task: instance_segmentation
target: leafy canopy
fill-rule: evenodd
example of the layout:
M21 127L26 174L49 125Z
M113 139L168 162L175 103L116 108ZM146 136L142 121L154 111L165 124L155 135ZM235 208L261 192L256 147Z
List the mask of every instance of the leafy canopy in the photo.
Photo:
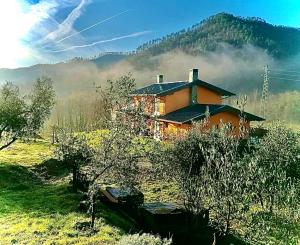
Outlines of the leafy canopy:
M49 116L54 103L55 93L53 87L53 81L49 78L38 78L34 84L31 93L26 96L22 95L18 87L9 82L5 83L0 89L0 150L6 148L18 139L34 136L41 128L44 122Z

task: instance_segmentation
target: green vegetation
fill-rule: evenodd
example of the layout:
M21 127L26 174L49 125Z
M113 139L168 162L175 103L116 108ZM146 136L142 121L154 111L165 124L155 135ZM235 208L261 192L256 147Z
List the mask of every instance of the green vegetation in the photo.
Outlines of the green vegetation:
M236 17L230 14L222 13L210 17L191 27L152 41L144 44L137 49L139 51L143 54L152 55L157 55L179 48L190 53L204 53L210 51L214 51L222 46L222 42L233 46L239 48L246 44L250 44L265 50L274 57L287 57L297 54L300 50L300 45L294 45L300 42L300 31L295 28L291 28L280 26L275 26L267 23L263 20L259 18L248 18Z
M146 118L139 106L131 107L132 98L128 95L134 88L135 83L131 76L124 76L116 81L109 81L107 89L99 91L105 110L113 113L106 113L102 120L103 129L88 133L71 133L58 138L57 146L41 140L23 142L19 141L0 152L0 242L4 244L113 244L170 244L170 242L147 234L130 235L129 233L140 231L137 221L124 212L109 208L99 198L99 190L106 185L116 185L126 187L139 187L144 193L146 201L161 201L174 202L183 206L193 215L201 215L209 211L209 227L204 228L217 239L236 240L253 244L287 244L300 242L299 226L300 220L299 203L300 172L299 163L299 135L279 124L271 124L266 135L261 138L235 137L232 133L233 128L228 125L210 130L206 126L205 121L198 124L183 137L160 143L144 137ZM74 168L77 176L83 176L87 184L84 188L80 187L81 179L74 177ZM72 170L73 180L79 192L71 188ZM240 132L244 133L243 122L241 118ZM199 238L203 231L190 236Z
M80 169L82 165L86 165L91 159L93 151L91 147L88 144L87 138L83 134L79 134L75 135L71 133L62 132L62 134L60 134L58 146L55 150L55 154L56 158L64 163L69 165L72 170L72 183L74 191L77 191L78 186L80 178Z
M292 91L276 94L270 94L268 100L266 104L266 119L270 121L273 120L278 120L283 121L288 124L292 124L296 127L297 124L300 124L300 91ZM260 114L261 93L255 92L249 94L245 110L258 115Z
M26 96L22 95L18 87L10 83L6 83L0 87L0 151L6 148L12 144L18 139L22 139L34 136L37 134L42 127L46 119L50 116L51 110L54 104L54 96L55 96L52 79L47 78L40 79L37 79L34 85L31 93Z
M51 160L53 156L53 146L46 142L42 141L36 142L18 142L10 148L1 152L0 157L0 238L1 244L97 244L112 244L121 237L124 231L129 231L133 225L123 217L117 213L108 209L105 205L101 205L96 223L99 232L91 234L89 229L85 229L84 223L89 221L87 215L78 211L79 202L81 198L81 194L73 193L69 184L68 169L63 165ZM47 181L43 178L44 171L47 171L48 175Z
M69 182L70 178L68 169L62 164L44 165L52 158L53 146L43 141L35 142L18 142L10 148L0 153L0 189L1 193L0 200L0 237L2 244L21 244L25 243L32 244L40 243L51 244L94 244L98 242L105 244L114 244L121 236L132 228L133 224L121 215L101 204L99 207L95 226L99 232L91 234L89 229L85 229L84 224L89 223L90 219L86 214L78 212L78 204L82 194L72 193ZM299 230L300 216L299 212L291 212L284 208L274 210L272 214L264 211L258 203L249 209L243 219L232 222L232 231L237 234L256 244L289 244L296 243L300 238ZM159 180L150 180L146 178L141 184L141 188L145 195L146 201L164 201L181 203L180 188L173 182L163 182ZM47 170L50 176L46 182L41 176L39 171L46 170L40 166L47 166Z
M231 233L252 244L264 244L272 240L276 244L288 244L300 240L300 234L297 230L299 221L298 203L299 197L299 155L300 150L299 135L277 123L269 124L267 134L261 139L250 138L241 140L232 136L230 129L225 125L218 130L206 130L205 122L198 124L181 139L177 139L167 147L158 144L152 161L156 170L166 173L159 176L159 180L172 181L178 186L177 192L182 195L178 195L185 207L193 213L197 214L206 209L210 211L210 224L224 234ZM279 224L285 219L284 225Z
M119 245L170 245L172 244L172 240L170 239L162 239L158 237L156 237L150 234L144 234L138 235L140 234L134 234L136 235L131 235L125 236L116 244Z

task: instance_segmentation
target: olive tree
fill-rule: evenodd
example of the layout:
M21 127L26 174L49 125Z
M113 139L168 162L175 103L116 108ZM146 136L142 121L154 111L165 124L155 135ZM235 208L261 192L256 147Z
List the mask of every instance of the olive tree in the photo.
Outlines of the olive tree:
M175 141L167 142L154 143L152 152L150 155L150 159L152 163L153 172L158 180L174 181L180 190L180 196L186 209L195 214L201 213L206 206L205 201L209 180L206 179L207 175L204 174L205 169L203 169L204 163L204 155L202 154L199 142L203 139L201 131L193 128L183 137L172 139Z
M248 163L249 178L248 181L251 182L252 188L263 209L273 212L274 205L281 206L285 206L287 202L292 196L293 185L300 179L300 164L298 156L299 152L299 136L291 130L286 128L280 122L275 122L269 126L267 134L255 144L255 148Z
M0 150L2 150L9 146L17 140L33 136L38 133L46 119L49 117L51 110L54 104L54 99L55 93L53 87L53 81L49 78L38 78L34 84L31 92L25 96L21 94L20 89L15 85L9 82L5 83L0 89Z
M78 179L80 171L80 167L88 163L91 159L93 155L93 150L88 144L87 138L82 134L78 134L70 133L62 131L59 137L59 142L55 150L55 154L58 159L66 163L72 170L72 179L73 190L77 192L78 183Z
M182 200L187 210L195 214L199 214L205 209L212 211L211 223L224 234L229 232L232 220L239 217L242 212L248 205L247 190L243 180L246 170L244 166L242 150L242 139L234 136L229 125L222 125L218 131L214 129L210 130L206 125L207 121L203 122L195 124L191 130L184 137L177 139L169 145L164 147L158 146L152 159L155 169L164 172L163 176L170 178L176 182L181 192Z
M226 234L230 231L232 220L243 217L244 212L249 208L250 197L249 196L247 185L244 181L247 171L244 159L245 152L244 139L238 137L233 134L229 125L223 124L218 131L213 131L203 135L204 140L199 141L199 145L204 158L204 165L205 173L210 177L206 177L209 181L206 200L208 200L210 207L214 214L214 219L212 223L223 233Z
M115 81L108 81L108 85L105 89L101 89L100 92L103 97L103 101L106 101L106 110L112 113L106 117L104 124L106 125L107 132L99 137L99 143L94 152L94 156L91 162L88 166L87 171L90 177L90 186L88 194L90 203L91 226L93 229L96 213L96 196L99 191L99 185L105 178L106 182L132 187L137 184L137 178L139 171L139 167L138 163L141 158L145 157L145 141L138 137L138 136L144 128L144 124L145 118L140 109L136 107L132 107L132 99L130 95L133 91L135 87L135 80L130 76L123 76Z

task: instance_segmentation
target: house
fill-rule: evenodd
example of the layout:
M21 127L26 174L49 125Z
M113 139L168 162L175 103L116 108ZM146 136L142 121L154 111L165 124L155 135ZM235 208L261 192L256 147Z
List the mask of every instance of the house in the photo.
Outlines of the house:
M148 115L149 120L148 124L150 133L157 139L165 138L172 134L184 133L191 128L193 122L203 120L209 111L208 127L218 127L221 122L232 124L234 134L238 135L241 115L241 111L238 109L223 103L224 99L235 95L235 94L206 82L198 79L198 69L191 69L189 73L189 80L185 81L163 82L163 75L158 75L156 83L138 89L132 94L135 106L141 106L146 115ZM246 112L243 112L244 123L246 128L250 130L250 121L261 121L265 119Z

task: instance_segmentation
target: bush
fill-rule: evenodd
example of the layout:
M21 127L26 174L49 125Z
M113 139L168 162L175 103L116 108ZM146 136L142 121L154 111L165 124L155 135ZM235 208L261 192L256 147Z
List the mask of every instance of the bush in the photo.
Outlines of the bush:
M255 194L263 208L272 212L274 207L285 207L288 200L293 200L294 196L294 191L300 178L300 171L299 160L297 156L299 151L299 136L289 129L277 122L271 124L266 135L256 144L255 148L256 148L248 163L248 182L250 182L252 187L251 191Z
M143 233L145 234L139 234L129 235L123 236L119 242L118 241L117 245L171 245L172 243L172 239L161 239L160 237L149 234Z
M94 153L92 149L89 145L85 135L80 134L76 135L71 133L62 132L59 138L59 143L57 147L54 152L55 155L58 160L62 161L68 165L72 169L73 173L73 188L76 192L80 179L81 181L83 176L80 173L80 167L88 163L91 159Z

